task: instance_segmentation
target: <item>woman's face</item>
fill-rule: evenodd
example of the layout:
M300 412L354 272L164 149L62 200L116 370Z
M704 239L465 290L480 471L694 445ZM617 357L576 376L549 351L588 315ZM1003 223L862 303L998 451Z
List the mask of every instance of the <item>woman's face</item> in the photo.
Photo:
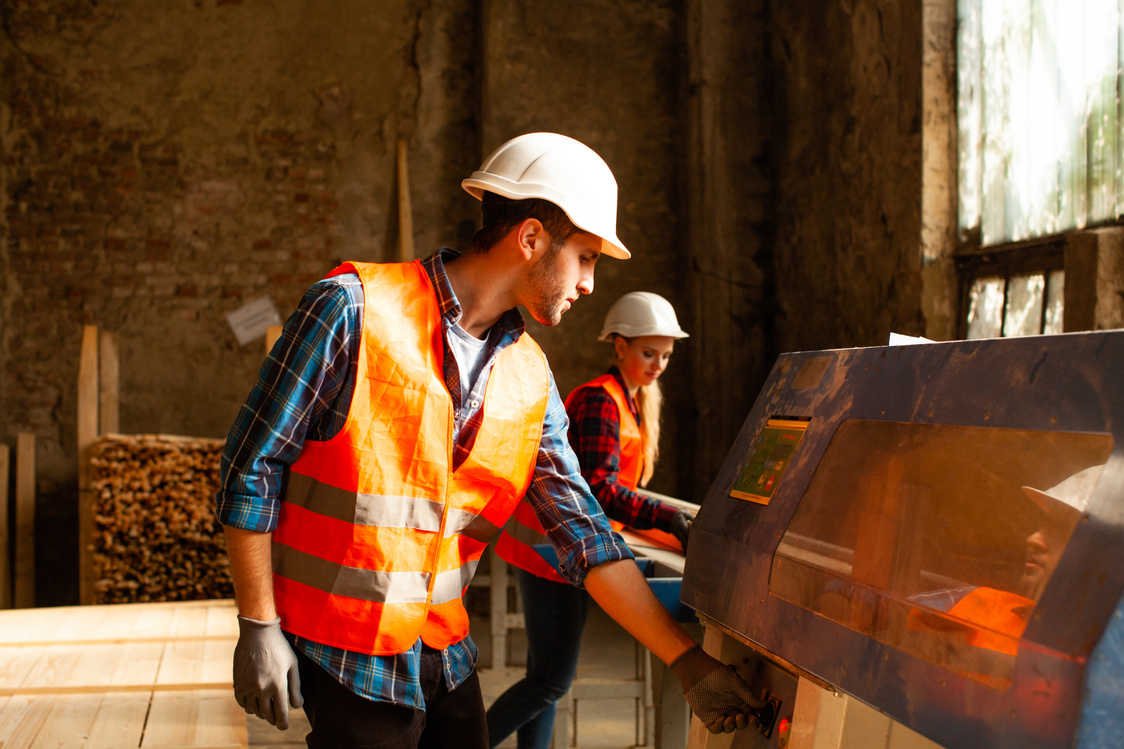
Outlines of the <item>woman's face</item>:
M665 369L672 353L675 339L669 336L644 336L633 338L616 336L614 342L618 365L630 393L634 393L639 387L649 385L655 382Z

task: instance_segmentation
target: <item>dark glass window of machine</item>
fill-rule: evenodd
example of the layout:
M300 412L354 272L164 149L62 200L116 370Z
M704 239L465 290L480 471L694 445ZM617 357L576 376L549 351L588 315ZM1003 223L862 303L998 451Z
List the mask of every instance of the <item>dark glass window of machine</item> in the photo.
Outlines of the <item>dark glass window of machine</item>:
M1022 633L1094 489L1114 444L1111 435L855 420L841 424L824 454L774 556L770 580L770 593L880 641L1000 690L1007 687Z

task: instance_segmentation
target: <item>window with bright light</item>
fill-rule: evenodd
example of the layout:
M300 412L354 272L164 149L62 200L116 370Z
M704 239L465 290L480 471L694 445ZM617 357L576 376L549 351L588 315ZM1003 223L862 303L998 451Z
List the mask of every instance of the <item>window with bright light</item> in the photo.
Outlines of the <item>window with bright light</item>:
M1121 15L1120 0L959 0L957 76L960 162L959 221L963 237L978 235L981 246L1020 241L1114 220L1121 214L1122 177L1118 119Z
M1006 275L981 274L972 278L967 293L964 338L971 339L1062 333L1062 294L1064 287L1064 269Z
M957 67L959 150L959 233L962 255L973 259L962 264L962 335L973 338L1061 332L1064 271L1059 256L1048 262L1028 262L1022 257L1038 238L1057 237L1065 232L1115 222L1124 212L1124 141L1120 135L1122 0L958 0Z

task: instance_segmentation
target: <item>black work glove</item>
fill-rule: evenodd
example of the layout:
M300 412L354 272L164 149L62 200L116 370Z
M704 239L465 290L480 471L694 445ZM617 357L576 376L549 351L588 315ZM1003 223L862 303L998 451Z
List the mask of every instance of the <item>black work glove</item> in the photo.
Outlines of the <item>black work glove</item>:
M748 727L751 716L766 703L752 695L749 688L737 674L732 666L726 666L706 653L697 645L670 664L670 668L680 680L685 697L693 712L712 734L731 733L735 730Z
M234 654L233 681L236 700L245 711L267 721L281 730L289 728L289 706L299 708L303 705L296 655L280 629L280 617L266 623L238 615L239 637Z
M678 510L672 518L670 522L669 532L679 541L682 546L684 554L687 550L689 531L693 520L693 516L684 510Z

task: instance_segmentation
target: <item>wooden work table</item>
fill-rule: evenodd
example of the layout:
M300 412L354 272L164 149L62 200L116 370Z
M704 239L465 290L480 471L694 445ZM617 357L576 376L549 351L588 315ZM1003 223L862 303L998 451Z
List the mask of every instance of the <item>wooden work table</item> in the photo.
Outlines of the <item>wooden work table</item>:
M144 749L228 749L247 746L245 714L233 698L231 666L237 635L236 611L232 600L0 610L0 745L6 749L65 746L85 749L133 747Z

